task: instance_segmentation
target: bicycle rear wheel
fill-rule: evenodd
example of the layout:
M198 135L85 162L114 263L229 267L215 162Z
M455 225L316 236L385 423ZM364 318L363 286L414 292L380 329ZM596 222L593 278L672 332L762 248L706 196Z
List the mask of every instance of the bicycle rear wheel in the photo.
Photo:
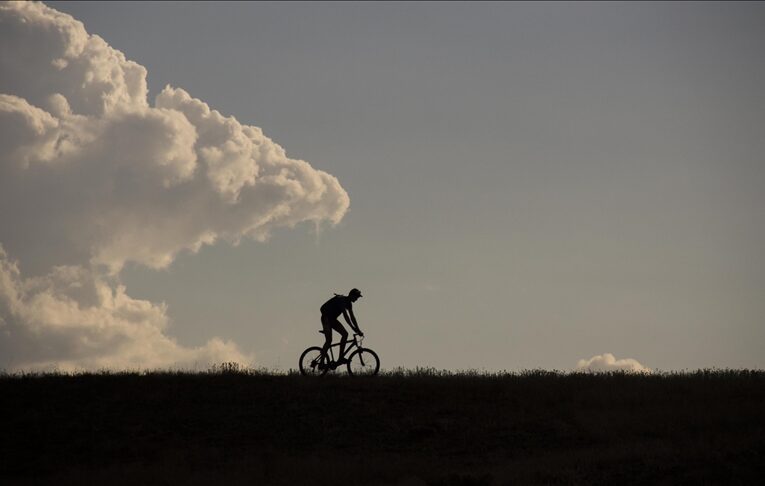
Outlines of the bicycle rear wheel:
M378 374L380 365L380 361L378 355L370 349L362 348L355 351L350 357L347 366L349 375L356 376L373 376Z
M305 350L301 355L299 362L300 373L305 376L322 376L327 373L329 368L327 360L327 356L323 353L323 349L317 346L313 346Z

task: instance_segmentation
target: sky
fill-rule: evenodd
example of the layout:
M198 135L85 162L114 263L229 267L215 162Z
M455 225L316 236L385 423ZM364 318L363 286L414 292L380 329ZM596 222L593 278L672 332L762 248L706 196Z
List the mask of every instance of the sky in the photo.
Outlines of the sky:
M319 306L334 294L358 287L364 296L353 306L367 345L379 353L383 368L429 366L451 370L622 369L762 368L765 364L765 82L765 5L756 3L493 3L268 3L50 2L21 13L5 4L0 12L0 148L0 368L205 367L209 362L234 361L281 370L295 368L302 349L321 342Z

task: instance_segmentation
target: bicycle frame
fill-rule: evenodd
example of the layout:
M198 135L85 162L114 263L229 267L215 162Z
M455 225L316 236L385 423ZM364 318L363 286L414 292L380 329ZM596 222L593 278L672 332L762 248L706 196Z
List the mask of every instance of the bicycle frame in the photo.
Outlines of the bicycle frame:
M354 334L353 340L346 343L346 348L342 356L338 357L341 359L346 357L356 348L361 349L361 342L358 338L358 335ZM334 347L339 347L341 343L337 342L339 343L332 344L328 350L331 361L336 361L333 350Z
M363 334L354 334L353 338L345 343L347 347L342 355L331 349L342 345L338 343L330 344L325 352L323 346L312 346L308 348L301 354L299 362L301 374L306 375L317 375L322 376L331 370L337 369L341 364L347 364L348 375L365 374L377 375L379 368L380 359L375 352L362 346L364 338ZM323 331L318 331L323 334Z

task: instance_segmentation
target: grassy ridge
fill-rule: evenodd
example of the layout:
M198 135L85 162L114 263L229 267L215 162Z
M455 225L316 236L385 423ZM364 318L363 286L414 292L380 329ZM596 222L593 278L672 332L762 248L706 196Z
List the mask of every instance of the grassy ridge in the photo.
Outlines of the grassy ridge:
M371 378L328 376L317 379L260 373L148 373L0 376L0 412L3 418L0 434L0 478L11 479L13 484L150 484L410 484L414 485L597 484L616 481L629 484L759 484L765 471L765 371L703 371L681 374L645 375L613 374L568 374L540 371L517 374L442 373L424 370L413 372L402 371Z

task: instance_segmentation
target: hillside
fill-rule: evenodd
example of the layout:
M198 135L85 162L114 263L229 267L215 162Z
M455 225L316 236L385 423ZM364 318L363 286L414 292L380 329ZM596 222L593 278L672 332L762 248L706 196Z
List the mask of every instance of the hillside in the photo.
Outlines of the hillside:
M606 374L597 375L536 372L491 375L404 371L371 378L337 376L309 379L293 374L235 373L154 373L0 376L0 410L3 418L0 436L0 478L4 484L314 484L502 485L507 484L752 484L761 480L765 471L765 371L703 371L681 374L645 375Z

